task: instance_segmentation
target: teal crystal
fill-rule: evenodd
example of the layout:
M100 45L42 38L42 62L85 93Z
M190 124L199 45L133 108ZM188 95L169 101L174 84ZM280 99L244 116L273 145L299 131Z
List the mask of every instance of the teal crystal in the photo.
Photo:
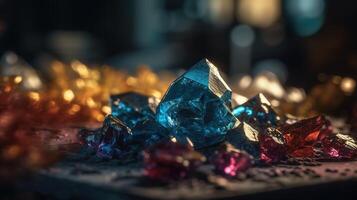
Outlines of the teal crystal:
M239 122L231 112L231 90L221 76L217 68L210 62L206 59L203 59L192 67L192 68L173 82L158 106L156 113L156 120L172 134L175 138L188 138L193 144L195 148L201 148L215 144L223 140L228 130L232 129Z
M276 112L272 108L270 103L267 99L263 94L259 93L259 94L250 99L246 102L245 103L234 108L232 112L240 121L245 122L256 128L260 130L263 130L270 126L275 127L279 124L279 117Z
M119 119L123 122L130 128L134 128L138 124L140 124L148 120L155 120L155 112L158 102L158 100L154 97L144 95L139 93L133 92L129 92L116 95L111 95L110 101L112 112L111 114L115 117Z

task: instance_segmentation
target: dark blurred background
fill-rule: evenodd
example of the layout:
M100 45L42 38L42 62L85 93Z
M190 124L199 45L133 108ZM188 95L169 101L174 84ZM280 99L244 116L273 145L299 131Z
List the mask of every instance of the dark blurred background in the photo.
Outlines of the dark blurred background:
M356 35L357 1L317 0L149 0L109 0L101 1L75 0L0 0L0 54L10 50L23 57L34 66L41 59L50 57L67 61L77 59L89 63L105 63L113 66L131 68L141 64L147 64L155 69L170 68L187 68L203 57L207 57L231 76L243 73L255 74L264 69L274 71L285 84L307 88L314 84L321 73L355 77L357 73L357 50Z

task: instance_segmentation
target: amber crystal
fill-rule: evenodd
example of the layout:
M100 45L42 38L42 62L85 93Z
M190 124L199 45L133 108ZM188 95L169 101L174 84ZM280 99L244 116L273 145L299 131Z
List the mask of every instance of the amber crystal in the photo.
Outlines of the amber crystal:
M314 151L313 146L319 141L332 133L331 123L322 115L302 120L299 121L293 124L286 124L280 127L279 129L283 134L286 141L289 155L293 157L310 157L314 156Z

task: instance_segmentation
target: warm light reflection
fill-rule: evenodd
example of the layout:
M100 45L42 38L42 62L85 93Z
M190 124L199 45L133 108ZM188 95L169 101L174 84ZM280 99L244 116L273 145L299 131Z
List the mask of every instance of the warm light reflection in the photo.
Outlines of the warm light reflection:
M347 94L350 94L354 92L356 84L355 80L351 78L347 77L346 77L341 80L341 90Z
M67 89L69 90L65 90L63 94L64 101L65 100L69 102L73 100L75 96L73 92L74 91Z
M238 10L237 17L243 22L252 25L264 28L269 26L271 25L278 20L281 14L281 1L279 0L240 0L237 5L238 6Z

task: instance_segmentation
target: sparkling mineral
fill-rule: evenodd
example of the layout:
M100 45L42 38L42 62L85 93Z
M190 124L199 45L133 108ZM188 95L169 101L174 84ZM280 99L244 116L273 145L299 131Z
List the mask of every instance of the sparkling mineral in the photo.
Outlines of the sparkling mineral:
M161 141L161 140L168 139L168 134L166 129L154 120L150 119L145 121L137 123L135 127L130 130L132 130L132 134L125 138L125 143L129 144L130 145L138 145L142 148L147 148Z
M125 141L125 139L131 135L132 135L130 128L129 128L123 123L118 119L111 115L108 115L105 120L100 130L98 130L98 134L100 134L101 140L100 144L98 146L97 155L101 157L108 158L119 158L126 154L129 151L130 147Z
M357 143L355 139L351 136L343 134L331 134L323 139L322 142L322 149L325 156L329 158L336 159L348 159L355 158L357 155Z
M215 144L223 140L226 132L235 126L238 121L233 115L230 110L231 106L231 90L221 76L217 68L211 63L207 59L203 59L172 83L159 105L156 114L156 120L163 126L169 130L172 135L179 137L188 137L193 143L196 148L200 148Z
M255 129L247 123L243 122L236 128L229 131L226 138L228 142L238 149L244 150L254 157L255 159L268 164L277 162L285 158L286 156L285 141L283 136L281 132L274 128L270 127L263 131L259 131Z
M192 146L182 144L168 140L169 141L159 143L144 151L144 167L146 176L151 179L165 182L173 180L178 180L186 178L190 176L195 169L199 166L205 161L205 157L201 154L195 151Z
M248 123L256 128L263 129L264 129L269 126L277 126L279 122L279 117L276 112L272 108L270 103L267 99L263 94L259 93L259 94L245 102L245 103L234 108L232 112L239 120Z
M332 133L331 123L323 116L318 116L302 120L301 120L293 124L286 124L278 128L284 135L284 137L287 143L288 152L290 156L295 157L314 157L314 146L317 142L326 137Z
M143 95L139 93L133 92L128 92L122 94L116 95L112 95L110 99L111 108L112 112L111 114L119 119L127 125L128 127L133 128L137 125L147 120L155 120L155 112L157 105L159 101L154 97Z
M243 172L245 171L253 165L253 161L252 157L248 154L242 151L240 151L232 147L228 144L226 144L226 147L219 150L212 156L211 161L215 168L215 172L222 175L230 177L235 177L239 172Z

